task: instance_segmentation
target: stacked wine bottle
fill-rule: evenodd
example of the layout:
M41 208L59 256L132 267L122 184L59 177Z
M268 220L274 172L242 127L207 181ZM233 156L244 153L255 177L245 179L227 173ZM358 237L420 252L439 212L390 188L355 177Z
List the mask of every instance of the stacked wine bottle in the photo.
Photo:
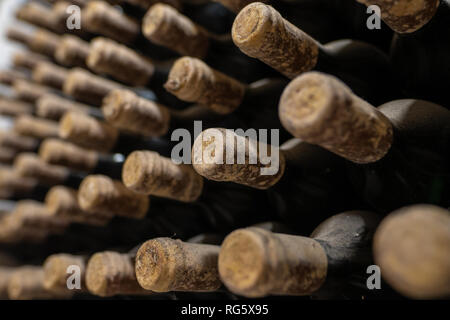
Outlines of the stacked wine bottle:
M1 70L0 113L4 127L0 132L0 299L244 299L251 298L276 299L444 299L450 297L450 95L450 0L215 0L81 0L29 1L18 7L15 24L4 30L7 38L23 47L12 55L9 70ZM370 14L375 4L382 16Z

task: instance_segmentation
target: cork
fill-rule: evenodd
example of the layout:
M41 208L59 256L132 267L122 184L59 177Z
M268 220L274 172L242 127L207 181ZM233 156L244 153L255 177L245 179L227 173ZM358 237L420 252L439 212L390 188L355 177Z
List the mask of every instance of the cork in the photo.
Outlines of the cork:
M49 61L48 58L42 55L26 51L27 52L15 52L12 56L12 63L15 67L30 70L34 69L38 62L45 61Z
M439 7L440 1L438 0L394 0L396 1L388 0L356 0L359 2L367 6L376 5L380 7L381 11L381 17L386 24L393 30L398 33L411 33L420 29L431 20Z
M448 253L450 246L450 212L446 209L431 205L419 204L399 209L392 213L382 221L375 234L373 247L375 263L380 266L383 278L396 290L407 297L415 299L429 299L448 298L450 294L450 257Z
M121 182L102 175L90 175L83 180L79 188L78 197L79 204L82 209L91 212L96 212L111 216L121 216L138 219L144 218L149 208L150 202L149 198L146 196L134 193L125 187Z
M180 0L161 0L163 1L157 0L127 0L127 2L140 7L147 10L148 9L152 6L157 3L164 3L169 5L177 9L177 10L181 10L182 8L182 1Z
M245 7L250 4L256 1L253 0L216 0L231 11L237 14ZM271 1L267 0L259 1L259 2L264 3L268 3Z
M20 176L24 177L33 178L44 184L48 185L63 184L68 177L70 173L67 168L59 166L50 165L41 160L36 154L30 153L20 153L16 158L14 162L14 169Z
M37 2L27 2L16 11L16 18L23 21L39 27L40 27L56 32L58 32L57 28L56 23L50 9L46 6Z
M120 129L140 135L152 137L158 137L163 136L168 133L171 119L169 109L162 105L138 96L134 92L127 90L114 90L103 99L102 111L105 118L108 123L116 128Z
M43 118L59 121L66 112L71 111L87 114L91 107L85 104L79 103L72 100L67 99L57 95L49 93L42 96L36 101L36 115Z
M64 82L68 74L68 70L51 63L47 62L39 62L33 70L32 73L32 79L37 83L57 89L62 90Z
M80 68L75 68L70 71L63 86L63 92L81 102L98 106L100 106L104 97L112 90L123 88L120 84L105 78L100 77Z
M126 44L131 44L136 40L140 33L140 26L138 22L132 18L127 16L109 4L103 1L91 1L83 8L82 13L84 24L88 31L106 36L107 37Z
M60 41L60 36L51 32L41 29L37 29L39 30L35 31L32 37L28 43L29 48L33 51L53 58L57 47Z
M325 281L327 274L327 267L328 263L325 251L318 242L311 238L275 233L259 228L252 227L237 230L228 235L222 244L218 261L220 278L228 289L237 294L247 297L263 297L271 294L292 295L308 295L319 289Z
M142 31L145 37L154 43L168 48L182 55L196 57L201 59L206 57L209 46L209 41L207 32L203 29L194 23L188 18L180 13L174 8L166 4L158 3L151 7L143 18Z
M10 267L0 266L0 300L4 300L8 299L8 291L7 293L8 284L13 273L14 268Z
M10 214L3 218L0 227L0 243L7 244L17 244L24 243L39 244L46 240L50 233L48 230L29 226L25 227L21 218L16 215Z
M246 85L212 68L202 61L196 58L186 57L182 57L176 61L170 71L168 79L164 86L166 90L173 94L182 100L201 104L220 114L228 114L234 111L242 102L246 89Z
M12 86L14 81L17 79L25 80L27 79L27 75L23 73L16 70L3 70L1 71L0 72L0 84L3 84L7 86Z
M97 152L85 149L58 139L50 138L43 141L39 149L39 155L42 160L49 164L63 166L71 169L89 172L95 169L97 165L99 155Z
M384 157L389 150L393 141L393 128L390 120L370 104L353 94L347 86L335 77L316 72L312 72L301 76L292 81L285 89L280 99L279 114L282 125L294 136L310 143L319 145L324 148L355 163L369 163L377 161Z
M19 135L11 131L0 131L0 147L8 148L13 149L19 152L22 151L34 151L37 147L39 142L35 139L27 136Z
M18 42L28 46L28 45L31 41L34 34L20 27L12 26L13 27L9 27L6 31L6 36L9 40Z
M221 286L221 282L219 278L217 263L220 247L213 245L189 243L169 238L156 238L146 242L140 247L136 256L136 264L135 269L138 282L143 288L157 292L182 291L196 291L205 292L218 290Z
M0 145L0 164L12 164L14 160L17 153L17 151L10 148L2 147Z
M40 85L27 80L17 79L13 83L13 88L16 98L23 101L33 103L43 95L51 92L51 89L45 86Z
M155 67L151 60L139 54L131 49L112 40L105 38L97 38L91 41L89 54L86 61L89 68L99 74L103 73L132 86L144 86L149 82L155 71Z
M272 7L259 2L255 2L242 9L235 19L232 28L232 37L235 44L244 53L249 56L260 60L289 78L293 78L298 75L314 68L317 62L319 50L319 44L308 35L296 27L286 20Z
M59 136L64 139L76 144L82 147L99 151L109 151L113 148L117 141L119 134L118 130L107 123L99 121L94 118L78 112L69 111L61 118L59 128Z
M30 194L36 186L38 182L34 179L20 176L17 172L13 171L12 168L6 168L0 167L0 194L2 198L9 198L17 195Z
M84 210L79 206L77 196L77 191L73 189L63 186L55 186L49 190L45 198L45 205L50 215L56 217L72 222L97 226L105 226L110 220L111 216L94 212L88 212Z
M43 281L43 286L46 290L53 291L67 291L78 292L85 291L85 278L87 258L83 256L62 253L51 255L44 260L43 267L44 274ZM69 278L73 274L73 270L70 269L75 267L78 267L80 271L80 289L75 288L73 289L68 289L68 284L74 284Z
M24 266L13 273L8 285L8 295L11 300L24 300L47 299L65 299L71 297L71 292L55 292L46 290L43 286L44 272L41 267L31 266Z
M280 180L284 173L285 167L285 159L283 153L280 152L278 147L265 144L261 141L251 140L244 136L238 135L232 130L220 128L212 128L203 131L195 140L192 150L193 167L197 173L208 179L218 181L230 181L259 189L267 189L274 185ZM274 159L265 159L265 156L270 157ZM266 150L265 155L260 150Z
M30 115L33 113L34 107L32 104L15 100L2 98L0 96L0 114L6 116L13 117L17 117L21 115L27 114Z
M151 295L153 292L143 289L137 281L134 269L134 260L132 256L128 254L121 254L117 252L109 251L95 253L89 260L86 272L86 281L87 287L92 294L103 297L108 297L116 295Z
M64 232L68 225L67 221L63 219L59 219L54 217L50 215L44 204L36 201L30 200L20 200L17 204L10 218L16 219L21 226L25 228L28 228L32 231L39 229L47 231L50 233L60 233Z
M192 166L184 164L174 164L170 158L160 156L157 152L149 151L133 151L127 158L123 166L122 177L123 182L127 188L137 193L173 199L184 202L194 202L201 196L203 189L203 178L194 171Z
M13 130L16 134L35 138L40 139L44 139L50 137L58 137L58 123L53 121L38 118L27 115L22 115L17 117L15 121Z
M62 65L69 67L86 67L86 60L89 53L89 43L75 36L71 35L63 35L60 42L59 42L54 55L55 60Z

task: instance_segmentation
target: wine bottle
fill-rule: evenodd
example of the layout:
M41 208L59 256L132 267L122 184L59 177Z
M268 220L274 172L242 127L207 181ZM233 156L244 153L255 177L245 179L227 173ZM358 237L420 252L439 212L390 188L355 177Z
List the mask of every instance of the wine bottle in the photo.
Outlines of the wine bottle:
M83 23L85 28L92 33L101 35L122 43L128 46L133 47L142 52L150 57L157 59L166 59L174 56L173 52L165 48L151 43L142 36L139 22L135 19L124 14L106 2L102 1L90 1L82 10Z
M32 80L36 83L59 90L62 90L64 82L68 75L68 70L51 63L47 62L39 62L32 71Z
M25 45L32 51L45 56L49 57L53 59L55 51L57 47L61 37L54 33L39 28L30 32L28 32L20 28L16 28L10 27L7 31L7 38L13 41L16 41Z
M122 253L111 251L98 252L91 256L87 264L86 271L86 285L90 293L103 297L110 297L116 295L154 295L155 293L141 287L136 279L134 258L135 252L133 249L130 253Z
M74 255L61 253L51 255L46 258L43 264L43 270L44 274L43 281L43 286L46 290L51 291L63 292L66 291L76 293L83 293L87 291L85 280L87 257L82 255ZM73 283L75 287L69 289L68 287L70 274L76 270L75 267L77 267L79 271L79 281L77 284L77 280ZM79 288L75 285L79 284Z
M392 213L383 220L375 233L374 242L374 258L376 263L380 268L382 277L395 289L403 295L415 299L436 299L447 298L450 294L450 261L447 253L450 243L450 212L446 209L431 205L419 204L402 208Z
M383 52L372 45L363 42L344 39L322 45L310 36L287 21L272 7L259 3L252 3L243 9L236 18L233 25L232 34L234 43L243 52L249 56L260 60L291 79L312 69L333 74L348 84L357 94L374 103L382 103L388 101L398 94L395 90L397 84L392 81L392 69L387 56Z
M298 236L274 233L258 228L247 228L234 231L226 237L220 249L218 261L218 268L220 276L226 287L235 293L247 297L263 297L271 294L282 295L310 295L320 290L324 290L335 282L345 284L348 277L353 274L365 274L367 266L372 265L371 241L379 220L374 213L359 211L351 211L336 215L322 222L309 237Z
M13 166L18 175L22 177L36 179L41 184L50 187L56 185L64 185L77 188L85 176L84 174L70 170L61 166L50 165L41 160L36 154L30 153L20 153L15 159Z
M49 60L46 56L39 54L33 53L29 51L24 51L20 52L21 51L13 53L12 58L12 65L17 68L22 69L29 70L31 71L36 66L38 62L49 61Z
M99 74L105 74L127 85L134 86L144 86L152 89L159 101L174 108L184 108L187 104L181 101L163 89L163 85L167 78L169 70L168 66L171 62L162 62L154 61L134 51L133 50L110 39L98 37L92 40L90 46L89 54L85 60L90 69Z
M36 179L22 177L10 167L2 167L0 170L0 198L5 199L15 200L27 198L27 199L42 200L49 189L44 186L40 185Z
M33 138L38 139L43 139L51 137L58 137L59 126L57 122L45 119L43 119L27 115L21 115L16 118L14 122L13 132L19 135Z
M358 200L354 199L352 187L349 180L344 172L345 162L341 159L320 148L297 139L293 139L288 141L280 147L239 135L231 130L214 128L205 130L196 138L192 150L193 166L197 173L208 179L216 181L226 181L254 188L261 198L268 198L270 205L265 211L273 211L280 218L292 225L299 232L310 232L319 223L331 215L358 206Z
M183 291L196 292L213 292L218 290L222 286L217 268L217 263L220 247L216 245L190 243L168 238L157 238L148 241L141 245L136 255L136 278L142 288L156 292Z
M56 139L46 139L41 144L39 151L39 157L48 164L66 167L70 169L92 174L102 174L107 175L113 178L120 179L122 166L125 159L124 155L120 154L105 154L92 150L82 148L70 143Z
M261 63L244 55L228 40L215 37L170 6L159 3L152 6L144 17L142 29L144 36L154 43L167 47L181 55L192 56L203 60L208 64L224 73L239 79L244 82L250 82L255 81L261 78L275 74Z
M318 145L348 160L348 172L357 192L361 194L362 198L376 210L387 213L404 205L422 202L440 204L448 206L449 185L450 141L449 137L450 111L440 106L426 101L414 100L398 100L389 102L377 108L358 97L344 84L333 76L312 72L298 77L287 86L281 98L279 110L281 121L285 128L295 136L310 143Z
M14 300L57 299L69 299L72 294L69 290L55 292L46 290L43 286L44 271L43 271L42 267L34 266L24 266L14 271L10 279L8 286L8 293L9 299Z
M97 108L62 97L58 95L49 93L41 96L36 102L36 114L38 117L45 118L50 120L59 121L66 112L71 111L86 114L92 117L99 119L103 118L102 112Z
M155 138L140 138L133 135L129 135L122 133L116 128L104 122L80 113L74 112L67 112L60 121L59 132L59 137L80 146L88 149L92 149L103 152L128 154L134 150L141 148L157 151L165 155L169 155L172 149L173 143L165 139Z
M89 43L75 36L66 34L61 36L61 37L54 52L54 58L58 63L67 67L75 67L86 68L86 59L89 53Z
M184 202L183 206L204 215L209 221L209 225L217 231L229 230L238 226L246 225L267 220L269 215L267 199L261 198L260 193L245 186L236 185L229 183L219 183L206 180L195 172L191 165L183 164L175 164L170 158L162 157L158 153L150 151L135 151L128 156L123 166L122 175L122 180L125 186L136 193Z

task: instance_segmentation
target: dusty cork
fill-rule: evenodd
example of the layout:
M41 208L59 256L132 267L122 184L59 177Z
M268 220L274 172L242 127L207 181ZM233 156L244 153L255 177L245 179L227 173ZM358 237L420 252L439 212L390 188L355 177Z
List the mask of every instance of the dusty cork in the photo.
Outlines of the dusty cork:
M28 43L29 48L33 51L51 57L53 57L57 47L60 41L60 36L51 32L42 29L38 29L38 30L34 32L32 37Z
M48 87L44 86L28 81L29 80L16 79L13 83L13 90L17 99L27 102L34 103L42 96L53 91Z
M17 117L25 114L30 115L32 114L34 110L34 106L32 104L15 100L2 98L0 96L0 114L3 115L13 117Z
M169 109L162 105L138 96L134 92L127 90L114 90L103 99L102 111L105 118L108 123L116 128L144 136L157 137L165 135L169 131L170 121L170 114Z
M135 269L138 282L143 288L157 292L182 291L215 291L221 287L221 283L217 268L217 261L220 248L219 246L203 244L195 244L169 238L156 238L146 242L140 247L136 256L136 264Z
M48 120L34 117L27 115L23 115L16 118L14 124L13 131L17 134L21 135L35 138L39 139L43 139L51 137L58 137L58 123L53 121Z
M308 35L296 27L286 20L272 7L259 2L255 2L243 8L235 19L232 29L232 37L235 44L243 52L249 56L260 60L283 74L289 78L293 78L298 75L314 68L317 62L319 49L318 43Z
M58 30L55 19L51 13L51 9L46 6L41 4L38 2L27 2L16 11L16 18L25 22L29 23L33 25L57 32L62 30Z
M91 41L89 54L86 61L89 68L97 73L104 73L118 80L133 86L145 86L154 74L155 68L151 60L139 54L125 46L106 38L97 38Z
M418 30L431 20L439 7L440 1L438 0L356 0L359 2L367 6L376 5L380 7L381 11L381 17L386 24L394 31L400 33L410 33Z
M86 272L86 281L87 287L92 294L104 297L108 297L116 295L148 295L153 294L153 292L143 289L139 284L136 278L133 255L127 254L121 254L117 252L109 251L95 253L89 260Z
M201 104L220 114L228 114L235 110L242 102L246 89L246 85L210 67L205 63L199 59L188 57L183 57L176 61L170 71L168 79L164 86L166 90L173 94L182 100Z
M43 204L39 202L31 200L23 200L18 202L10 218L14 219L24 228L28 228L32 231L36 229L44 230L50 233L60 233L64 232L68 225L68 221L61 219L56 218L51 215Z
M383 278L396 290L407 297L415 299L434 299L450 297L450 257L448 253L450 246L450 211L436 206L422 204L406 207L398 210L391 214L382 221L374 236L374 253L375 263L380 266Z
M42 55L33 53L31 52L26 51L22 52L17 52L12 55L12 63L14 67L30 70L34 69L38 63L38 62L49 61L48 58Z
M50 138L43 141L39 149L39 155L42 160L49 164L63 166L71 169L89 172L93 170L97 166L99 154L97 152L85 149L58 139Z
M14 171L10 168L6 168L0 167L0 194L3 198L7 198L12 197L18 195L29 194L35 188L37 184L36 180L31 178L21 177L18 173Z
M145 37L155 43L166 47L182 55L191 56L199 58L205 58L209 47L209 41L207 32L193 22L188 18L169 5L159 3L152 6L143 18L142 31Z
M44 273L43 269L41 267L31 266L24 266L15 271L11 277L8 287L8 295L10 300L24 300L47 299L66 299L71 297L72 293L67 290L60 292L56 292L47 290L43 287Z
M100 106L104 97L113 90L122 88L122 85L113 81L100 77L80 68L75 68L70 71L63 86L63 92L79 101L97 106Z
M117 129L106 123L84 114L77 112L69 111L61 118L59 128L59 136L64 139L76 144L82 147L99 151L108 151L113 148L117 141L119 133Z
M384 157L389 150L393 140L393 128L388 118L368 103L358 97L343 83L335 77L316 72L311 72L295 79L286 87L281 97L279 109L279 115L282 125L293 135L307 142L318 145L355 163L367 163L374 162Z
M33 138L17 134L11 131L0 131L0 147L10 148L15 150L19 152L28 151L33 151L37 148L38 144L38 140Z
M66 66L71 67L86 67L86 60L89 53L89 43L75 36L71 35L63 35L60 42L59 42L54 55L55 60L59 63Z
M253 0L216 0L231 11L237 14L245 7L250 4L256 1ZM263 3L268 3L269 1L270 0L266 0L264 1L259 1Z
M88 113L91 107L85 104L79 103L62 97L55 94L45 94L39 98L36 102L36 114L40 117L58 121L66 112L71 111L82 113Z
M99 226L105 226L109 221L111 216L93 212L88 212L84 210L79 206L77 196L77 190L72 189L64 186L57 186L50 189L45 198L45 203L47 210L51 216L60 218L71 222Z
M161 156L157 152L149 151L133 151L127 158L123 166L122 177L123 182L127 188L141 194L150 195L178 200L185 202L194 202L199 198L203 190L203 178L194 171L191 165L173 163L171 159Z
M230 181L259 189L267 189L274 185L280 180L284 173L285 167L285 159L283 153L279 152L278 147L268 145L262 142L251 140L244 136L237 135L231 130L220 128L212 128L203 131L195 140L192 150L193 168L201 175L208 179L219 181ZM264 161L261 152L263 146L270 156L272 151L278 154L278 158L274 156L273 162L270 160ZM270 162L265 165L264 162ZM269 170L272 165L273 169Z
M33 37L33 33L31 33L23 28L14 26L10 26L6 31L6 36L9 40L18 42L27 45L30 43Z
M24 73L17 70L1 70L0 73L0 84L3 84L9 86L13 85L13 83L16 79L27 80L28 76Z
M139 219L145 217L150 205L150 201L147 196L134 193L125 187L121 182L102 175L90 175L83 180L79 188L78 195L78 200L80 207L84 210L91 212L96 212L111 216L121 216Z
M33 70L32 75L32 79L37 83L51 87L60 90L62 90L64 82L68 74L68 70L48 62L39 62Z
M126 44L132 44L140 33L140 26L138 22L132 18L127 16L109 4L103 1L91 1L83 8L82 13L84 24L88 31L106 36L107 37Z
M50 165L41 160L36 154L32 153L20 153L16 158L14 162L14 169L20 176L24 177L33 178L44 184L50 185L61 184L66 180L70 173L67 168L59 166Z
M237 294L249 297L263 297L271 294L292 295L308 295L319 289L326 279L328 261L325 251L318 242L310 238L274 233L258 228L250 228L236 230L228 235L222 244L218 260L220 277L229 290Z
M47 257L43 264L44 277L43 278L43 286L46 290L53 291L69 291L67 286L69 277L72 275L73 270L68 268L78 267L80 271L80 289L75 288L70 290L73 292L85 291L85 278L87 257L62 253L60 254L54 254ZM74 281L69 281L70 284L74 284Z

